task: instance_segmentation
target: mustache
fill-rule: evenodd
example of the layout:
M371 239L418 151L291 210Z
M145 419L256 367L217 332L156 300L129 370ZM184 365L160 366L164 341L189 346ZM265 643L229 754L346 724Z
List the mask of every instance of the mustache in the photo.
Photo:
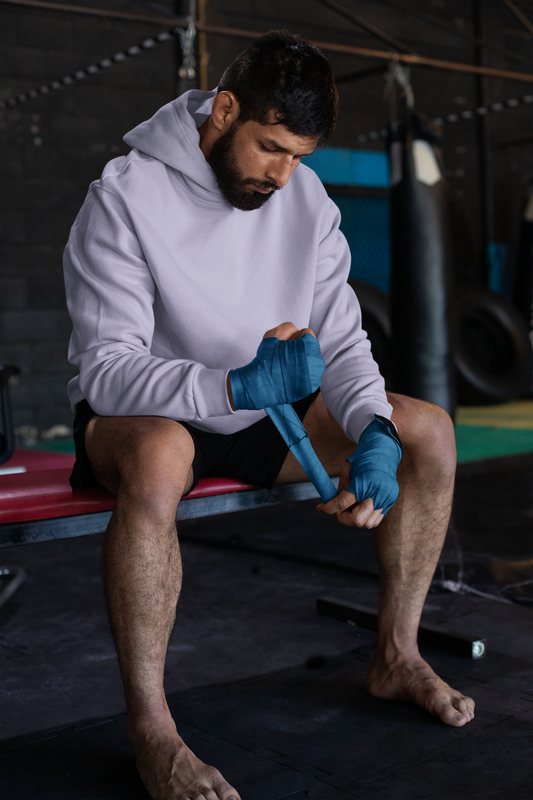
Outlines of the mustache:
M242 185L250 184L251 183L262 188L267 189L271 189L274 191L279 190L281 187L274 183L268 181L258 180L253 178L250 178L242 180Z

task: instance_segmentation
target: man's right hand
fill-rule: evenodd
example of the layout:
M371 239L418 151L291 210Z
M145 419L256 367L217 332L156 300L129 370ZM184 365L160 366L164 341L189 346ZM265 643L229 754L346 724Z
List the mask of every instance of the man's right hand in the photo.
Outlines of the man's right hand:
M293 323L285 322L266 332L258 349L256 358L244 367L230 372L227 377L227 391L232 410L264 408L282 403L293 402L306 396L319 387L322 374L325 367L314 332L308 328L299 330ZM281 342L295 342L307 336L299 345L281 345Z

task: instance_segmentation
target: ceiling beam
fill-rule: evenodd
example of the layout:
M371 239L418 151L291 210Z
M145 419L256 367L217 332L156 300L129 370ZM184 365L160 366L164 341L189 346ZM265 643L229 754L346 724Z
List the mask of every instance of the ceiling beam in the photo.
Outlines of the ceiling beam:
M396 60L406 63L462 73L482 75L524 82L533 82L533 74L517 72L423 57L415 54L402 54L395 52L313 40L307 40L322 50L379 59ZM179 26L187 25L187 20L180 17L171 18L131 14L123 12L104 10L92 7L75 6L41 0L0 0L0 4L22 7L30 7L42 10L82 14L98 17L112 18L128 21L167 25L171 22ZM252 39L262 36L265 32L217 26L196 22L196 29L214 35Z

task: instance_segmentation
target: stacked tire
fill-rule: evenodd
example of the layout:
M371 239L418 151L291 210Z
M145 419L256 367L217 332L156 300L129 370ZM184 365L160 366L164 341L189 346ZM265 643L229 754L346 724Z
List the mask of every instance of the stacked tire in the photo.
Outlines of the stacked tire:
M466 405L497 403L516 398L531 396L532 388L533 353L526 323L516 307L500 295L485 289L476 288L460 292L457 299L456 318L455 364L457 373L459 402Z
M459 403L466 405L501 403L511 399L531 396L533 391L533 353L527 324L515 306L498 294L482 288L475 287L459 290L454 306L454 333L452 337ZM375 287L359 281L349 280L350 285L360 301L364 326L370 340L374 357L379 366L388 390L394 390L391 378L391 327L389 298Z

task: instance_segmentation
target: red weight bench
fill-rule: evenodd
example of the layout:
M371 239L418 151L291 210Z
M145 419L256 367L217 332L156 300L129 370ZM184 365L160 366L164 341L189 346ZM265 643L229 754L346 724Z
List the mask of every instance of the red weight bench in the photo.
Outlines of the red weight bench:
M25 468L26 472L11 474L0 474L0 547L6 547L99 533L106 529L114 506L114 496L103 489L93 488L72 490L68 481L75 457L55 452L15 450L14 455L1 467L6 468ZM177 520L191 519L303 500L318 498L318 493L311 482L279 486L266 490L231 479L207 478L201 480L197 486L178 506ZM425 625L419 628L418 641L473 659L485 657L486 641L477 637L442 632L438 627ZM327 617L377 630L377 610L334 598L317 598L317 612ZM3 569L1 573L12 576L11 586L0 593L0 605L7 600L24 580L24 571L18 568L14 570Z
M100 488L72 489L68 481L75 456L49 451L18 449L1 468L26 470L15 474L0 474L0 547L4 547L73 537L103 532L108 525L114 504L114 496ZM318 498L318 493L311 483L303 483L275 486L271 491L230 479L204 478L197 487L178 505L177 520L197 518L309 499Z

